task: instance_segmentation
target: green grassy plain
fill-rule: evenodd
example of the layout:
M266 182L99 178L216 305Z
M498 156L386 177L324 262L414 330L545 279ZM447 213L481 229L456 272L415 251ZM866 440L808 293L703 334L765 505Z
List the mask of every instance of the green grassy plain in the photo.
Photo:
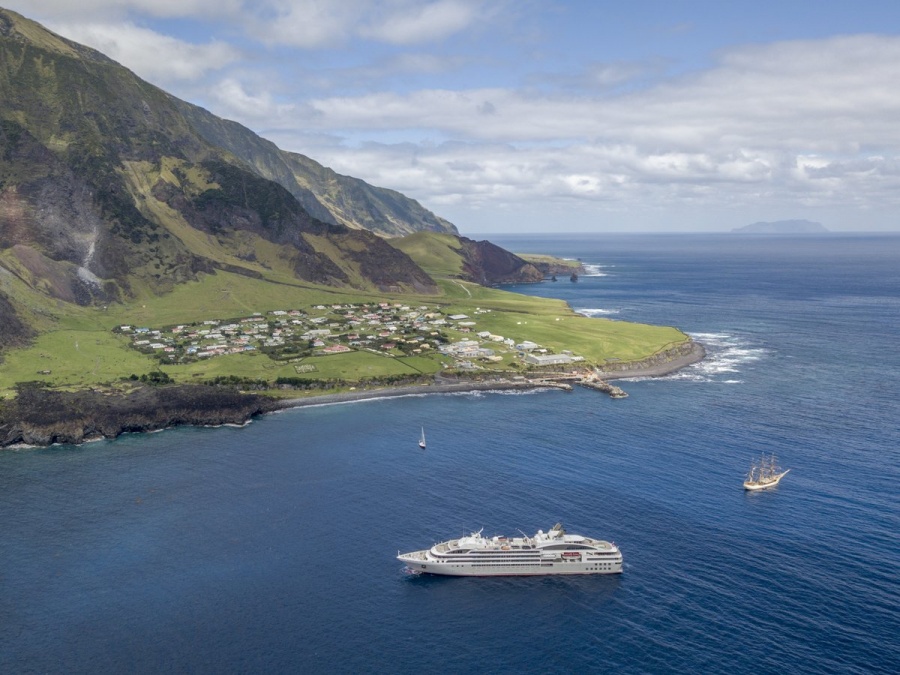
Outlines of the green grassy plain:
M9 352L0 367L0 393L8 392L16 382L41 381L59 387L75 389L103 383L113 382L132 373L143 374L156 369L156 362L129 347L130 341L107 330L83 330L63 329L40 334L31 346Z
M279 377L302 377L356 381L366 378L436 373L452 361L434 352L408 357L395 352L393 357L362 350L339 354L307 357L301 361L276 361L259 352L221 356L186 364L164 364L131 348L128 338L111 332L118 325L155 328L214 319L228 319L276 310L300 309L310 311L314 305L396 302L412 306L438 307L446 314L467 314L476 324L474 331L486 330L518 342L530 340L559 353L566 349L597 365L611 359L626 361L641 359L686 340L687 336L675 328L630 323L576 315L564 301L526 296L445 277L439 279L440 296L378 295L301 283L272 283L222 271L179 286L164 296L146 296L128 305L111 305L106 308L86 308L53 301L35 292L28 300L44 330L27 348L6 351L0 370L0 394L8 394L17 382L40 380L57 387L76 388L114 383L131 375L161 370L178 382L196 382L229 375L272 382ZM513 358L508 355L499 363L485 367L509 369ZM473 336L448 329L448 337L453 340ZM313 372L298 372L296 365L314 365ZM17 284L14 292L28 294ZM449 258L440 263L448 268Z

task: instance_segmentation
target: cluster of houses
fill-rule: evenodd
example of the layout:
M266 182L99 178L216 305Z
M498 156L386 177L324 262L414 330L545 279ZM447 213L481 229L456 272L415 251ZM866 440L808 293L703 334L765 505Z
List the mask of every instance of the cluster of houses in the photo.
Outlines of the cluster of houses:
M234 319L210 320L156 329L126 325L119 326L116 331L131 337L131 346L145 353L154 354L165 363L185 363L224 355L260 351L276 359L302 358L306 356L339 354L364 349L389 356L439 353L451 358L459 368L481 368L475 362L499 362L510 352L530 365L563 365L584 359L570 353L550 354L538 344L528 341L517 343L510 338L484 331L476 331L476 323L466 314L445 315L436 307L384 303L318 305L308 310L277 310ZM486 309L476 309L476 314L491 312Z

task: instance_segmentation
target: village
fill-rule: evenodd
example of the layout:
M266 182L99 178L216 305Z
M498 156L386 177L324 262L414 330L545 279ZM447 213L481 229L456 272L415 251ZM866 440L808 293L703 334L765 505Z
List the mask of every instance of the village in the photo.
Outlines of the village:
M260 352L277 361L293 363L298 373L307 372L302 363L305 357L335 355L364 349L388 357L442 355L444 366L464 370L475 370L514 363L518 366L562 366L583 361L583 357L564 351L558 354L532 341L519 341L484 330L478 331L477 320L463 313L445 314L440 308L424 305L413 307L399 303L380 303L317 305L307 311L296 309L271 311L238 318L205 320L195 323L156 328L121 325L114 332L131 336L131 347L169 364L184 364L231 354ZM492 310L475 308L474 315L486 314Z

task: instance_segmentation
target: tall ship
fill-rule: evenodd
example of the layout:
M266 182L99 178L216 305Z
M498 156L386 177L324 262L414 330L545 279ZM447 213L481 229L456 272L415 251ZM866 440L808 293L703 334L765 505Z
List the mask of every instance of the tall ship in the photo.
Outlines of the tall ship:
M779 482L791 469L783 470L778 466L774 453L767 457L763 454L760 459L752 464L743 485L746 490L760 490L776 486Z
M457 576L505 576L588 574L614 574L622 572L623 557L618 547L613 543L580 535L566 533L561 523L557 523L546 533L539 529L534 536L508 537L502 536L484 537L481 530L469 535L436 544L429 549L397 554L397 559L404 563L410 572Z

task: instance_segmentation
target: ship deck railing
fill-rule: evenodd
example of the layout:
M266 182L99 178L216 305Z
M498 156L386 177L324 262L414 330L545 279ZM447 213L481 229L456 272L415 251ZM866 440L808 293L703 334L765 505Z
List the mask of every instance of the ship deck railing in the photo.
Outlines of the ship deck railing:
M403 554L405 558L410 558L420 560L426 560L426 551L416 551L409 553Z

